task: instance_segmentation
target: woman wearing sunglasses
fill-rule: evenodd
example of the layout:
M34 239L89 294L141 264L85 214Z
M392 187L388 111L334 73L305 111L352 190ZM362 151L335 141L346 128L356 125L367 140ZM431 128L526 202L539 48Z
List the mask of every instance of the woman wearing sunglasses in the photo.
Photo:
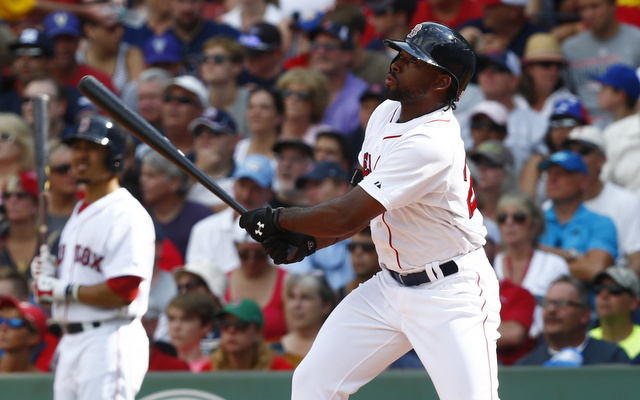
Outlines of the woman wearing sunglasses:
M568 265L563 258L538 248L538 241L545 228L543 211L530 196L520 193L506 194L499 200L497 210L497 221L500 229L503 250L494 258L494 267L499 281L507 280L526 289L538 299L543 299L551 283L560 276L570 274ZM533 323L529 332L529 337L536 338L540 333L543 325L542 320L542 310L541 306L536 306Z
M12 176L2 188L2 203L5 209L7 223L0 233L2 239L0 249L0 263L14 268L20 273L28 277L31 262L38 252L37 210L38 206L38 189L36 177L34 172L25 172Z
M279 340L287 331L284 309L283 292L284 282L287 274L285 270L274 265L261 244L252 239L244 230L236 229L234 233L234 240L240 261L240 266L229 273L228 278L228 284L224 296L224 301L229 302L235 299L250 299L256 302L260 307L264 316L264 325L262 331L265 340L269 342Z
M328 82L320 72L304 68L294 68L283 74L278 80L276 85L284 100L284 118L281 130L280 140L296 139L301 140L311 146L315 145L316 137L319 132L332 130L330 126L320 123L329 102Z
M33 133L23 118L16 114L10 113L0 113L0 188L5 185L8 178L22 171L33 170L35 166L34 161L35 159L33 150L34 146L33 137Z
M58 235L71 215L76 204L79 199L79 185L76 178L71 169L71 148L56 139L50 142L49 147L49 175L48 227L51 235Z
M2 297L0 301L0 350L4 353L0 357L0 373L41 372L32 362L34 349L42 343L47 329L46 322L46 317L40 308L27 302L21 302L12 297Z

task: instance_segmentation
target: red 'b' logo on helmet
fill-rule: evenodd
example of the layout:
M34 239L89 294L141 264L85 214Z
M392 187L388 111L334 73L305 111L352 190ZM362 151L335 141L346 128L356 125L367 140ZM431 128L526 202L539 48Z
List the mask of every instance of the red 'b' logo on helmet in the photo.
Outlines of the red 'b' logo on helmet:
M420 24L419 24L415 26L407 36L407 38L412 38L417 35L418 32L422 29L422 25Z
M86 117L81 119L77 129L78 134L79 133L83 133L87 131L89 127L91 122L90 118Z

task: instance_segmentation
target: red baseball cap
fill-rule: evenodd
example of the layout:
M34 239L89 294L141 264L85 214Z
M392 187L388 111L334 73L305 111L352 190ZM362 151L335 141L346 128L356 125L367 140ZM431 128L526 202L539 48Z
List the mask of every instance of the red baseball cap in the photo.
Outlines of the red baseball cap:
M24 317L28 321L35 327L41 339L43 339L47 331L47 319L43 311L39 307L24 301L20 301L15 298L10 296L0 298L0 309L2 309L9 305L17 309Z

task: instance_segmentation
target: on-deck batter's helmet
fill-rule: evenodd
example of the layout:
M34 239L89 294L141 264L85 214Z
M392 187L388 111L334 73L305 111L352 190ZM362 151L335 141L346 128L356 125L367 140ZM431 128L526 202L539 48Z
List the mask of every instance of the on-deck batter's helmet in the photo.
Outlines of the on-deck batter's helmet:
M455 100L457 101L469 82L475 71L476 60L471 45L455 30L445 25L434 22L424 22L415 26L403 41L385 39L384 44L398 51L403 50L417 58L442 70L452 77L455 84Z
M63 142L69 145L76 140L80 139L85 140L105 146L109 149L105 160L107 169L115 174L121 171L123 167L126 150L127 139L125 133L116 122L111 119L101 115L89 115L81 118L76 124L71 135L62 139Z

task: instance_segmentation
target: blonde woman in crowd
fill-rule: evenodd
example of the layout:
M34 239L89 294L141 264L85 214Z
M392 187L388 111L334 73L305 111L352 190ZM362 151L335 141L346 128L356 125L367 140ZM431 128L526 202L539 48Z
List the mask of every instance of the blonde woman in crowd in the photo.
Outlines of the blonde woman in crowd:
M22 117L13 113L0 113L0 188L4 186L9 177L23 171L33 170L35 164L34 151L33 132Z
M315 143L318 133L331 130L330 125L320 124L329 101L328 82L324 75L314 70L303 68L293 68L282 75L278 80L276 85L283 98L284 104L284 118L280 136L280 140L300 139L312 147Z

